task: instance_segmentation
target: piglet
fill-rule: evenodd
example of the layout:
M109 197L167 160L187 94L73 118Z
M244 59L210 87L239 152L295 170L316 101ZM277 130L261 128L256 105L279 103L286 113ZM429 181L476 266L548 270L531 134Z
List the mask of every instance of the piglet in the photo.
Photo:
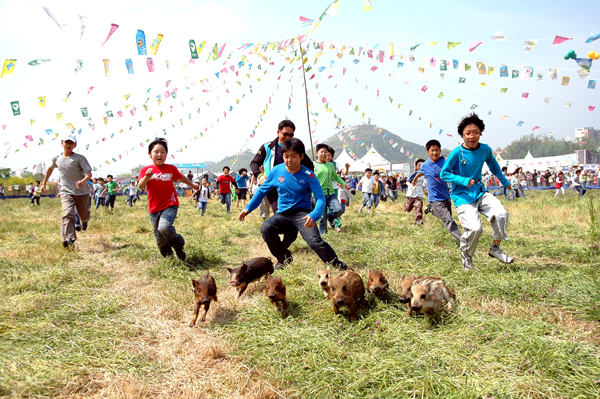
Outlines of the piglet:
M285 319L289 316L288 309L288 304L286 298L286 287L281 278L274 278L269 275L266 282L265 289L265 293L268 298L275 306L278 312L281 312L283 307L283 315ZM278 304L281 303L282 307Z
M319 269L317 270L317 274L319 278L319 285L323 292L326 298L329 299L330 297L330 289L328 284L330 277L331 273L330 268L328 265L327 269Z
M217 288L215 280L207 270L207 274L203 276L198 280L192 279L192 284L194 288L195 304L194 315L190 324L189 327L193 327L195 324L198 317L201 305L204 305L204 309L200 321L204 322L208 311L209 310L211 301L217 302Z
M415 280L415 276L406 276L404 273L401 277L401 292L399 300L400 303L407 304L408 308L408 315L411 316L412 312L410 304L410 301L412 297L412 293L411 289L412 285Z
M376 294L374 295L379 295L383 293L388 289L389 285L388 281L383 274L380 269L378 270L370 270L368 274L368 279L367 288L370 292Z
M226 269L231 273L230 281L230 285L234 287L238 290L238 297L240 297L250 283L258 281L263 277L274 272L273 264L271 258L259 257L243 262L242 266L237 268L232 269L228 267Z
M449 288L441 278L437 277L418 277L413 283L411 288L412 296L410 303L410 307L413 312L423 313L430 323L438 313L445 302L447 306L448 311L451 312L453 308L453 301L455 297L455 293Z
M363 282L360 276L353 270L350 269L343 272L337 276L329 279L330 295L330 299L332 303L335 314L339 314L339 306L347 306L350 312L352 322L358 320L356 309L355 300L364 297L365 290Z

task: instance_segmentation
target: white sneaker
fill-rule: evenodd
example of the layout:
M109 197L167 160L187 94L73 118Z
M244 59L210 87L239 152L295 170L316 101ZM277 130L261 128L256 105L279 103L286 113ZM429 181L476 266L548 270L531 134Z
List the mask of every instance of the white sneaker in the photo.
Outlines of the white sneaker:
M363 205L359 205L358 210L359 213L361 213L363 208Z
M497 258L497 259L506 264L510 264L514 262L514 259L509 256L502 251L499 246L492 246L489 252L489 256Z
M463 268L465 271L472 271L474 268L472 257L468 256L465 252L461 251L461 256L462 260Z

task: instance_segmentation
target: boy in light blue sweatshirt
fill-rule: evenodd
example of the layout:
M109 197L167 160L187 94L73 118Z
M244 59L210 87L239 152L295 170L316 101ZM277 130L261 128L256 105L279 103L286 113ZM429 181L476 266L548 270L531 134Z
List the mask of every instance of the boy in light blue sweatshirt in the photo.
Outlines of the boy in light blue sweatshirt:
M464 229L460 242L462 261L464 270L473 270L473 258L479 238L483 231L479 216L480 212L490 221L493 233L493 243L488 255L494 257L505 263L513 263L514 259L504 253L499 246L502 239L508 240L506 230L509 214L499 200L488 191L482 181L481 172L484 162L505 187L509 186L509 182L504 175L489 146L478 142L485 127L483 122L474 112L461 120L458 128L458 132L465 142L452 151L446 160L440 173L441 179L452 184L451 198L457 210L459 220Z
M342 270L348 269L346 264L339 260L335 252L328 243L321 238L315 222L322 217L325 206L325 197L319 181L313 172L301 164L305 154L304 144L298 139L292 138L281 144L284 162L272 168L267 179L260 187L249 203L239 215L238 220L243 221L248 214L259 206L264 198L272 189L276 189L278 194L277 213L262 224L261 231L264 240L267 244L271 253L275 256L278 262L274 269L281 269L293 260L289 247L299 232L310 247L314 250L324 263L336 266ZM316 206L312 211L311 195L315 196ZM284 241L280 240L279 234L284 234Z

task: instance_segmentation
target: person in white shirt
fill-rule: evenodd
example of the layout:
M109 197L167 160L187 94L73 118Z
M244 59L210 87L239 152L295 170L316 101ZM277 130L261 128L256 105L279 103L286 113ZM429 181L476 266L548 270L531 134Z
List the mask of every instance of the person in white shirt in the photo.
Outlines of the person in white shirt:
M196 199L198 204L197 207L198 210L201 210L201 216L204 216L207 208L208 201L211 197L210 192L210 188L207 177L203 177L199 189L194 192L191 197Z
M416 170L409 178L407 183L408 187L407 194L406 193L407 200L404 206L405 212L409 212L414 209L415 219L415 225L423 224L423 202L424 194L423 187L425 178L424 174L417 178L416 177L420 170L422 164L426 161L422 159L417 159L415 164Z
M374 200L373 195L373 188L376 182L374 177L372 175L372 169L368 167L365 171L365 175L360 179L357 189L361 189L363 197L362 205L360 205L358 209L359 213L363 211L362 210L366 205L369 215L371 212L371 208Z
M137 200L138 187L136 185L135 181L131 180L130 185L126 187L127 193L127 201L130 207L132 207L133 203L135 203Z

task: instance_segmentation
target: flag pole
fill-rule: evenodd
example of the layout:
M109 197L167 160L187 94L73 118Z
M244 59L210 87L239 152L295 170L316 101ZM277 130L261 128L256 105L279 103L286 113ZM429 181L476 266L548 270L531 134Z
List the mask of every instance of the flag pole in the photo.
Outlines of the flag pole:
M304 63L305 65L304 58L304 52L301 41L299 42L301 53L301 57L303 77L304 82L305 94L306 108L307 118L311 148L313 160L315 160L316 159L314 150L312 134L310 122L309 109L308 96L307 87Z

